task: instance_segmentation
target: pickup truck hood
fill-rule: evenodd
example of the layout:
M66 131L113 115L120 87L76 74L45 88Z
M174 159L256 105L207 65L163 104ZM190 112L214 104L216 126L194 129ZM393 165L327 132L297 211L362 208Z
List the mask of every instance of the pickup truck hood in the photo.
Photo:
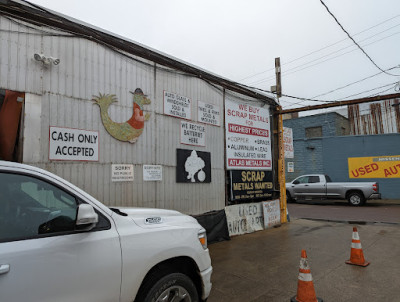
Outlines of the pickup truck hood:
M183 226L183 225L201 228L196 219L188 215L179 212L174 210L170 210L151 208L131 208L115 207L120 211L127 214L137 225L143 228L159 228L175 226Z

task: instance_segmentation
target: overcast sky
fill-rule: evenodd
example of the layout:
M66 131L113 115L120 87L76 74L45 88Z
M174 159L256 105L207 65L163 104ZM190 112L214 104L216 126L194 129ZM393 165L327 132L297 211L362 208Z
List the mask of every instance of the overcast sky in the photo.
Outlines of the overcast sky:
M280 57L282 68L282 85L284 94L327 101L351 99L370 96L380 93L385 94L394 93L395 83L400 77L382 74L373 76L380 72L345 34L330 15L319 0L249 0L245 1L231 0L149 0L115 1L93 0L35 0L31 2L62 13L138 42L212 72L238 82L268 90L275 84L274 57ZM323 0L346 30L347 30L379 67L385 70L400 65L400 0ZM319 103L286 98L282 98L281 102L285 109ZM370 76L374 77L331 93L326 93ZM400 68L389 71L400 76Z

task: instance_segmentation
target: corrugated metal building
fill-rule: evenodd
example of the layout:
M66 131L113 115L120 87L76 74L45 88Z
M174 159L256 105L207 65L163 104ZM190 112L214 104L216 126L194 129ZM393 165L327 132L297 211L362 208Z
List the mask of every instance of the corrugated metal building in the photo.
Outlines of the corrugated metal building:
M0 1L0 88L3 92L3 100L7 100L7 92L15 91L24 93L23 98L18 100L23 103L13 160L35 165L51 171L72 182L91 194L107 205L156 207L175 209L192 215L224 208L227 198L227 179L225 151L224 104L226 99L258 106L268 107L271 115L271 134L278 123L273 117L277 104L267 96L126 39L50 11L18 1ZM177 149L193 149L211 154L211 183L177 183ZM62 135L58 140L66 139L76 128L80 131L75 134L98 140L95 152L98 157L93 160L76 160L57 159L51 150L51 140L57 140L57 128ZM93 99L101 94L115 95L116 101L105 112L112 122L123 123L131 118L143 124L135 143L121 141L111 136ZM204 124L205 145L192 147L182 144L182 123L186 121L193 123L199 123L199 101L215 109L219 116L219 125ZM166 114L166 92L190 105L185 112L190 118L183 119ZM133 165L133 181L112 181L112 169L115 164ZM144 181L143 165L158 165L162 167L162 181ZM150 102L144 101L136 113L134 102L138 87ZM272 139L273 168L277 166L277 147ZM274 171L274 187L277 187L277 173ZM72 128L70 134L65 133Z
M348 114L352 135L370 135L377 134L400 133L400 104L398 99L391 99L389 100L370 103L351 105L348 106Z

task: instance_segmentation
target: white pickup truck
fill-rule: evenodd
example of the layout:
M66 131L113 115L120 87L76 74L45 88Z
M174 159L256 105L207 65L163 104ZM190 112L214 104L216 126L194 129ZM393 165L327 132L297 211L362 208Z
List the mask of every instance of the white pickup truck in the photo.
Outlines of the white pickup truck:
M0 301L9 302L29 301L34 302L121 301L125 302L176 301L205 301L210 294L212 269L205 230L191 217L172 210L129 208L109 208L75 186L57 176L38 168L10 162L0 161Z
M332 182L330 177L328 175L316 174L312 174L310 175L304 175L298 177L291 182L286 184L286 193L288 201L307 199L347 199L350 204L354 206L359 206L364 204L367 199L380 199L379 187L377 182Z

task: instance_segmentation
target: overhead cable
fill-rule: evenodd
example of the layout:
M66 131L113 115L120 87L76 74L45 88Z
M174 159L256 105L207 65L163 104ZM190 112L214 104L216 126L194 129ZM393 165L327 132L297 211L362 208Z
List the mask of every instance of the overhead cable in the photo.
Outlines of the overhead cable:
M347 46L331 53L323 56L317 59L302 64L298 66L282 72L282 77L288 76L298 72L315 66L342 56L353 52L357 50L357 48L348 51L343 53L326 59L315 63L311 65L308 65L314 62L339 52L353 46ZM396 32L394 33L389 35L378 40L371 42L362 46L368 46L377 43L385 39L392 37L392 36L400 34L400 32ZM263 79L253 82L250 83L254 85L255 85L265 81L267 82L271 81L276 77L273 75ZM368 39L377 35L379 34L376 34L361 41L364 41ZM304 68L298 69L299 68L303 66L305 66Z
M336 101L334 102L339 102L337 101L346 99L363 94L369 92L383 88L397 84L399 82L394 82L389 84L388 84L378 87L361 92L356 94L350 95L346 97L334 100ZM389 88L391 89L385 90L388 91L392 89L394 89L394 87Z
M287 65L316 53L331 47L340 43L347 40L347 38L345 38L321 48L304 55L303 55L288 62L282 64L282 66ZM400 15L395 15L397 16L392 17L381 22L377 24L359 32L353 35L355 36L363 33L381 25L399 17L400 17ZM239 80L241 81L254 77L255 77L264 73L275 70L274 66L273 68L268 69L251 75L245 77ZM394 25L396 26L391 27L386 30L379 33L377 34L379 34L386 31L391 29L394 27L398 26L400 24ZM375 35L374 35L370 37L377 36Z
M389 75L394 76L398 76L400 75L395 75L387 72L385 71L374 62L374 61L364 50L352 37L344 28L338 20L323 1L324 0L320 0L320 1L324 7L325 7L329 14L333 17L336 22L347 35L354 43L365 55L373 64L376 67L381 71Z
M337 91L348 87L361 82L379 75L383 73L381 70L380 72L379 72L375 74L364 78L348 84L332 90L318 95L311 98L314 98L312 99L319 97L332 93ZM396 67L392 67L388 69L385 70L387 71L391 70L395 68L399 68L399 66L394 66Z

